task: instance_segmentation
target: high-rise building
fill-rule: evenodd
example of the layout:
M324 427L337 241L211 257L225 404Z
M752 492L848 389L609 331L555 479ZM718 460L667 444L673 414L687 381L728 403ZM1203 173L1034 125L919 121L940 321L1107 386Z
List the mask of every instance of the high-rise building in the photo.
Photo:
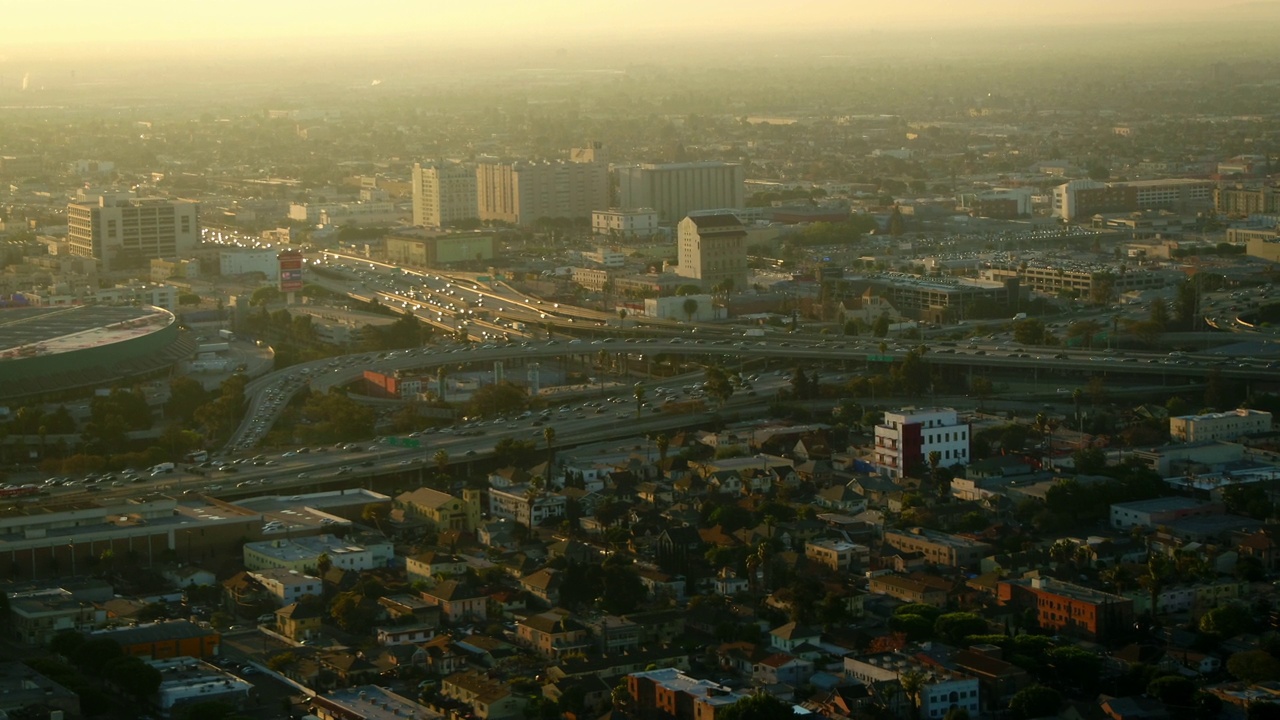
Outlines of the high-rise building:
M1140 210L1169 209L1180 211L1209 207L1213 204L1215 185L1213 181L1190 178L1163 179L1105 183L1092 180L1074 180L1053 188L1053 215L1064 220L1070 221L1104 212L1128 212Z
M1238 183L1229 187L1225 186L1214 189L1215 211L1224 214L1242 216L1257 214L1270 214L1280 212L1280 186L1264 183L1248 185Z
M472 166L461 163L433 163L424 165L415 163L413 170L413 225L438 228L460 221L478 217L477 170Z
M593 211L609 208L609 181L607 164L598 158L601 152L598 148L574 149L572 161L536 161L504 162L492 159L479 162L476 167L478 216L481 220L506 222L526 226L532 225L541 218L589 219Z
M673 225L694 211L721 208L742 208L745 203L745 171L741 164L718 162L644 164L617 168L618 188L618 207L631 209L652 208L658 212L660 222Z
M698 280L704 288L723 287L729 280L733 289L741 290L747 287L748 274L746 244L747 232L740 220L732 214L689 216L679 223L677 232L678 258L677 275Z
M107 194L68 204L68 244L71 255L95 258L103 271L146 266L151 259L184 256L195 248L200 239L199 205L195 202L162 198L139 199L125 193Z

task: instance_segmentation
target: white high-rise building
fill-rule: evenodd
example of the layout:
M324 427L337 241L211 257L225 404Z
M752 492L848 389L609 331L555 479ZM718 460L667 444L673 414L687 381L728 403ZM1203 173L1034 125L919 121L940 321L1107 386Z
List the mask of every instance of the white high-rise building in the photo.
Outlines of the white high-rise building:
M415 164L413 170L413 225L440 228L462 220L478 218L477 172L474 166L461 163Z
M185 256L198 245L200 237L199 204L191 201L156 198L139 199L125 193L115 193L70 203L68 207L68 247L72 255L95 258L103 271L125 268L146 266L153 259Z
M631 209L651 208L657 211L660 223L674 224L694 211L720 208L742 208L745 203L745 170L740 164L720 162L696 162L692 163L644 164L617 168L618 188L618 207Z
M884 421L875 428L874 460L881 472L892 478L899 478L914 472L923 472L929 468L929 455L936 450L939 454L939 467L949 467L956 464L968 465L970 458L970 426L959 421L957 411L949 408L932 408L924 409L908 408L898 413L885 413Z

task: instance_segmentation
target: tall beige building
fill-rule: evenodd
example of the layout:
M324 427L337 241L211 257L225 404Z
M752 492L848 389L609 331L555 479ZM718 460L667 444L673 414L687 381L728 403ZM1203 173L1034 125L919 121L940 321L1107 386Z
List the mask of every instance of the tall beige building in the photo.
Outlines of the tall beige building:
M679 223L677 230L678 252L678 265L675 271L679 276L698 280L703 288L712 288L731 279L733 289L742 290L748 285L748 274L746 244L747 232L739 219L730 213L687 217Z
M70 203L68 207L68 246L71 255L96 258L101 270L108 271L124 268L148 266L150 259L179 257L189 254L200 241L199 205L192 201L157 198L139 199L125 193L116 193Z
M695 162L689 163L643 164L618 168L618 207L630 209L651 208L658 212L660 223L675 224L693 211L741 208L745 205L745 170L740 164L720 162Z
M474 167L462 163L449 162L445 163L415 164L413 170L413 225L440 228L456 222L478 217L477 171Z
M489 161L478 163L476 172L479 219L501 221L526 226L532 225L540 218L590 219L592 211L609 208L609 189L608 166L604 161L592 159L596 153L575 151L575 156L583 161L541 161L508 163Z

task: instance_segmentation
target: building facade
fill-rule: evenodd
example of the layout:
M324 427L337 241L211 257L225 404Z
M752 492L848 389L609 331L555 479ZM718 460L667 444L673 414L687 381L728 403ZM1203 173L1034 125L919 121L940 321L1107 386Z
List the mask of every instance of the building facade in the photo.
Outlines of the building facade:
M1269 184L1246 185L1238 183L1231 186L1222 186L1214 189L1214 204L1216 212L1229 215L1243 216L1280 213L1280 187Z
M1039 627L1043 630L1096 640L1107 638L1133 625L1133 602L1128 598L1044 577L1000 581L996 591L1001 604L1035 610Z
M749 272L747 265L746 232L740 220L733 214L687 217L680 221L677 234L678 264L675 272L682 277L697 280L705 289L731 282L733 289L741 290L747 288Z
M413 225L422 227L441 228L453 223L478 217L477 174L475 167L461 163L445 163L419 164L415 163L412 176L413 198Z
M68 242L71 255L95 258L102 270L110 270L146 266L153 258L171 258L188 255L200 241L199 204L190 201L159 198L140 199L121 194L99 196L95 199L70 203L67 207Z
M1172 417L1169 418L1171 439L1177 442L1193 442L1227 440L1234 440L1246 435L1269 432L1272 426L1272 416L1270 412L1242 408L1224 412Z
M596 210L592 212L592 230L593 234L624 237L650 237L659 231L658 213L651 208L623 209L614 208L605 210Z
M644 164L617 168L619 208L650 208L657 212L659 222L674 225L693 211L721 208L742 208L745 203L745 170L740 164L720 162L696 162L692 163Z
M948 408L929 409L908 409L898 413L886 413L883 422L875 428L874 456L877 468L888 477L898 478L920 472L929 467L930 453L938 452L939 466L967 465L969 461L970 429L968 423L959 421L956 410Z
M466 232L446 233L405 231L386 236L385 243L386 261L395 264L422 267L437 267L466 262L482 262L492 260L496 255L497 241L493 234L482 232Z
M976 567L981 559L992 553L992 547L986 543L964 537L922 528L916 527L903 530L895 529L886 529L884 533L884 541L889 546L905 552L920 552L928 562L938 565L962 568Z
M1163 179L1107 183L1091 180L1074 180L1053 188L1053 214L1067 222L1105 212L1127 212L1162 208L1181 211L1213 206L1216 185L1213 181L1187 178Z

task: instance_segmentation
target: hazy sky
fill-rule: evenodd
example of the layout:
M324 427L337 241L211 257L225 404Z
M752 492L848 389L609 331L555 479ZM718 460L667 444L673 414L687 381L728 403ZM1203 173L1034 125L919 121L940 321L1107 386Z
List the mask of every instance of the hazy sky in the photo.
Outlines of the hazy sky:
M936 29L942 27L1066 24L1211 18L1243 0L1069 0L1053 3L1018 0L551 0L377 0L365 3L337 0L120 0L107 4L70 6L48 0L10 0L5 12L6 44L73 47L82 51L120 51L125 46L134 53L148 54L177 47L188 51L217 50L222 43L274 39L282 44L336 37L355 39L409 39L443 45L484 37L527 40L531 44L577 40L603 42L658 36L805 31Z

